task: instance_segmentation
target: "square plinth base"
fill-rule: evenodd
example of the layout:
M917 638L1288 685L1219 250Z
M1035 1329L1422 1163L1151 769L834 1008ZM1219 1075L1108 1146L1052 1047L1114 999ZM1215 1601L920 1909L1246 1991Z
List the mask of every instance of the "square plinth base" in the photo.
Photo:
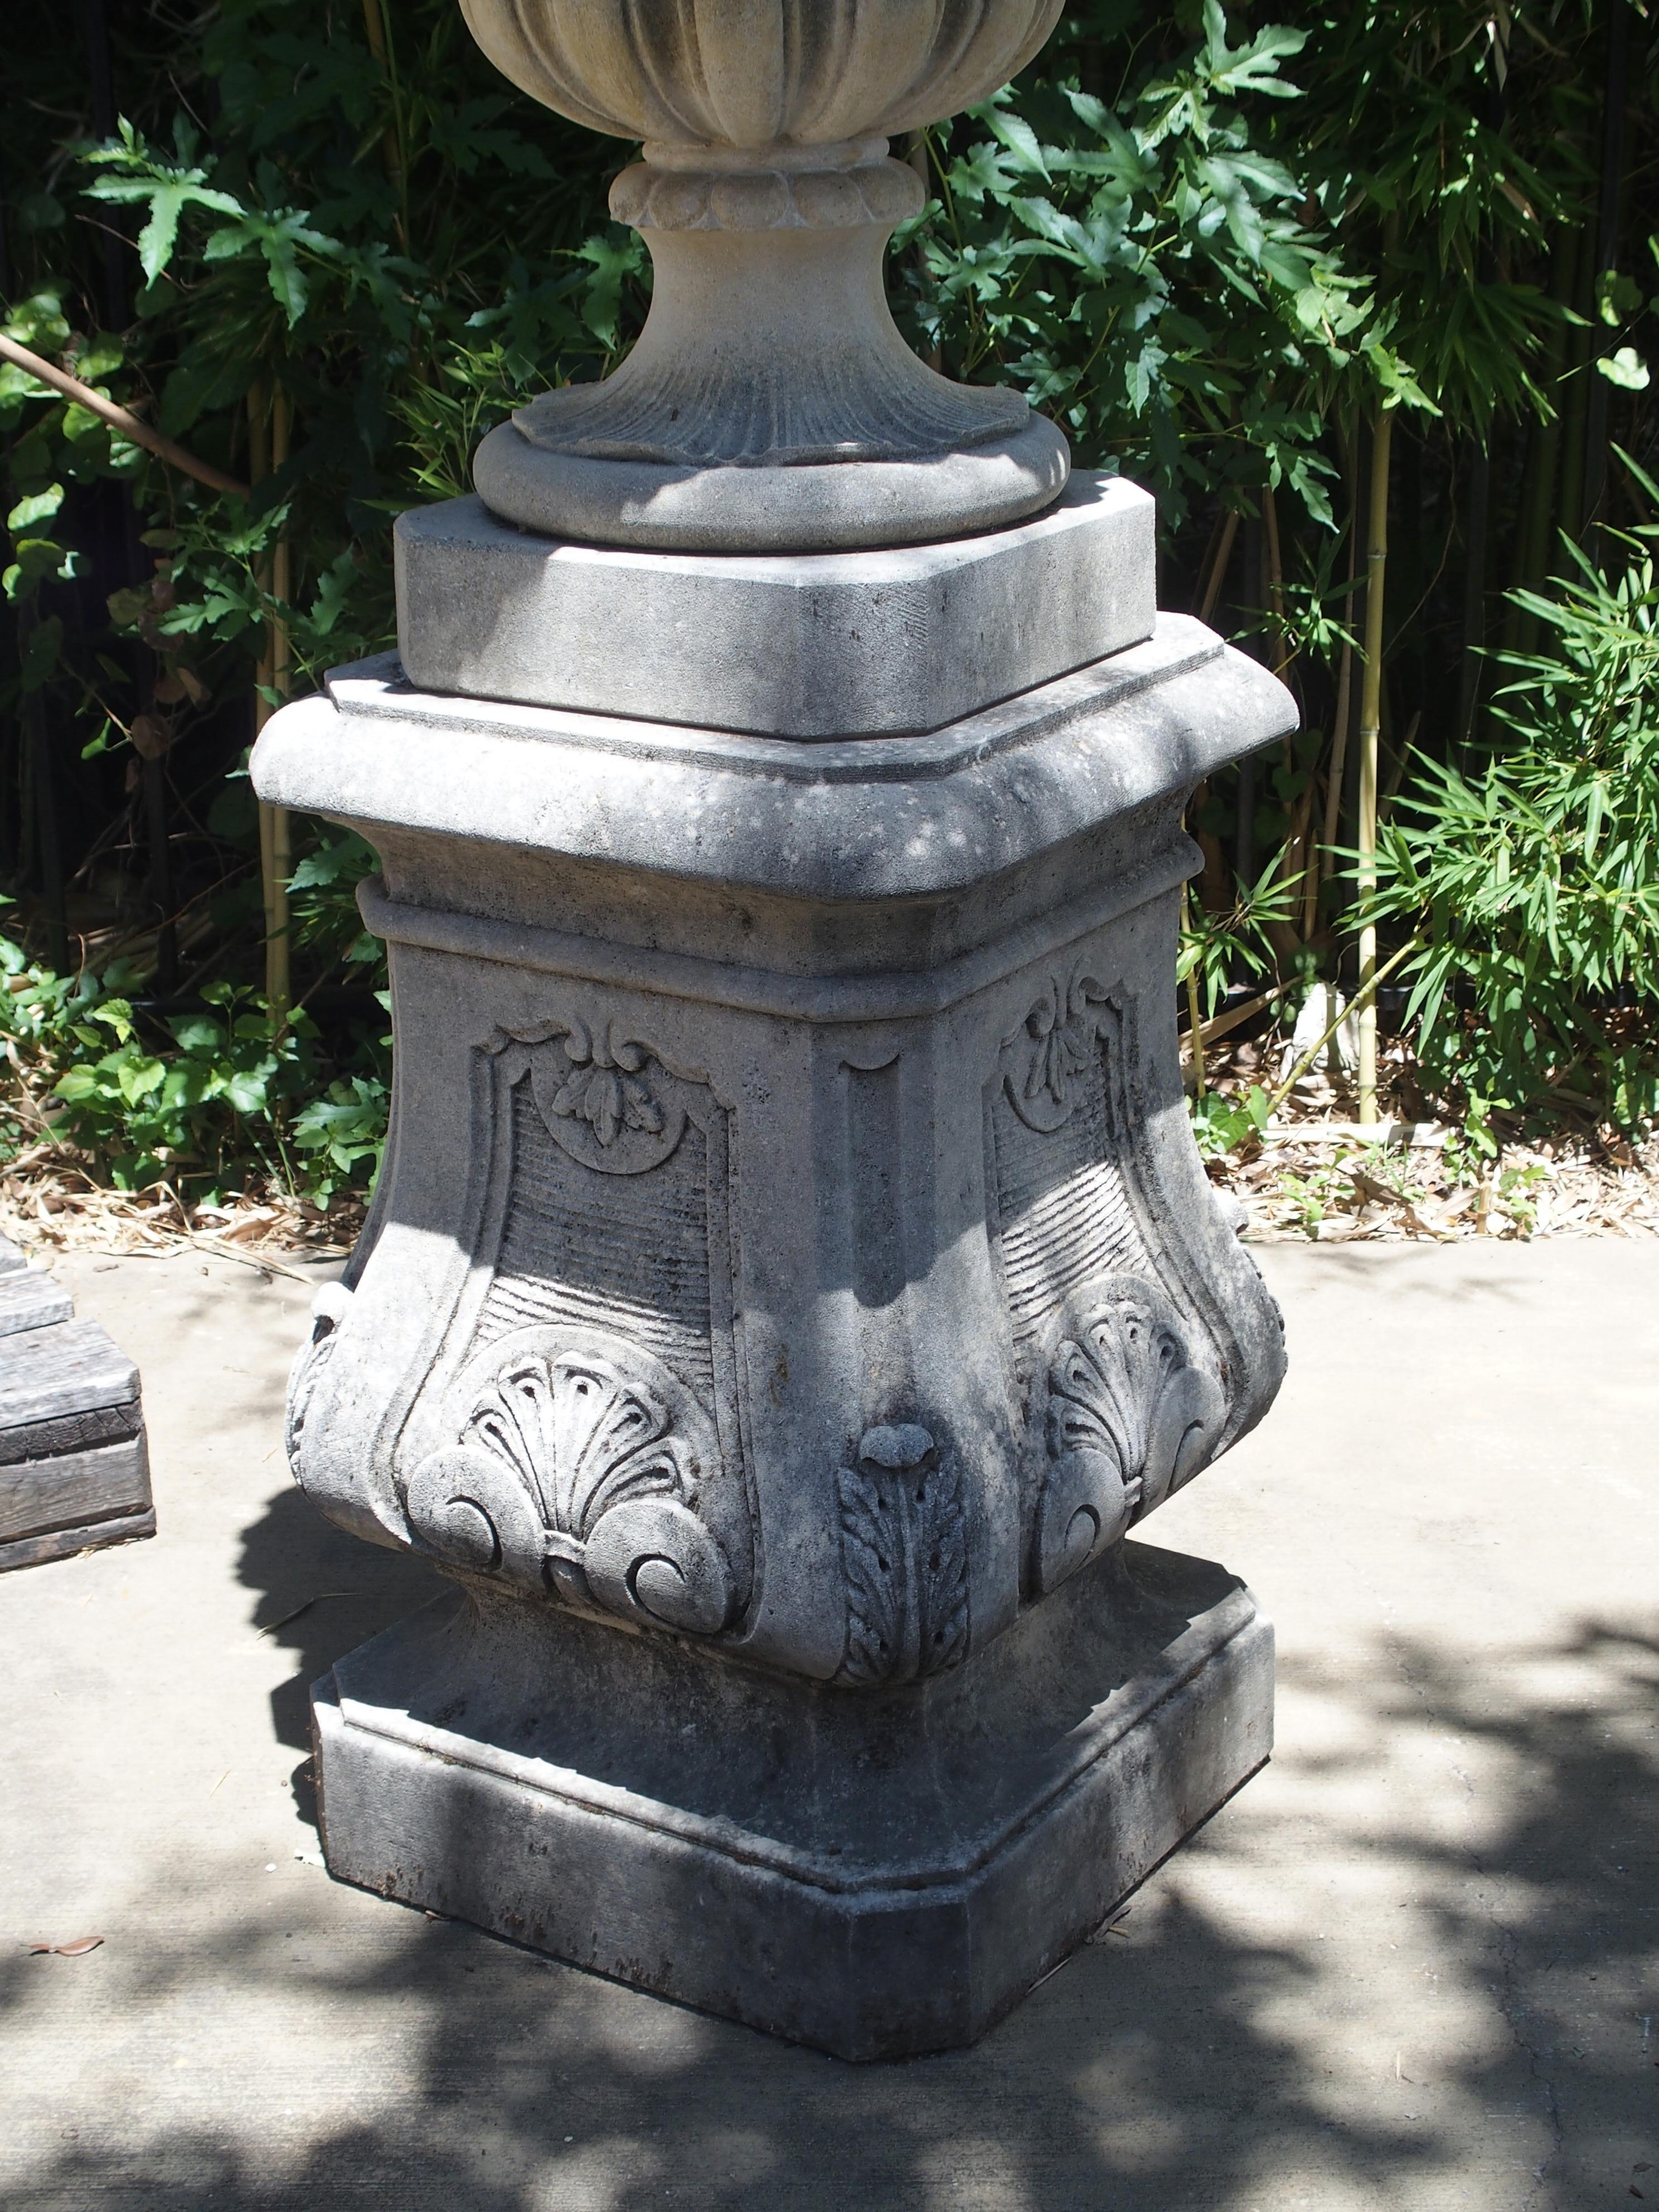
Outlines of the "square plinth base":
M490 1929L579 1966L849 2059L899 2058L969 2044L1014 2004L1268 1758L1272 1729L1273 1632L1244 1586L1214 1565L1137 1545L1121 1547L952 1674L881 1692L824 1689L723 1662L701 1650L472 1590L444 1597L343 1659L313 1691L325 1850L336 1877Z
M1146 494L1115 477L1076 475L1055 507L1028 522L949 543L869 552L709 556L589 546L539 537L499 522L475 496L404 513L395 531L400 659L410 681L422 690L764 735L835 739L934 729L1146 639L1155 621L1155 504Z

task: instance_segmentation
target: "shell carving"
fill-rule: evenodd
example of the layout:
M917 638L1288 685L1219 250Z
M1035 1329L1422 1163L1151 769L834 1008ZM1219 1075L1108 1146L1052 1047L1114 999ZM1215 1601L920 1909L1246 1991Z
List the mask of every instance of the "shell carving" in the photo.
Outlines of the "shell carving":
M626 1498L660 1493L678 1497L692 1488L687 1446L669 1431L669 1415L662 1405L625 1381L611 1363L587 1353L534 1351L507 1363L467 1420L461 1441L488 1451L516 1475L550 1527L586 1541L604 1513Z
M1046 1425L1047 1470L1036 1513L1033 1568L1037 1591L1047 1593L1102 1552L1205 1465L1224 1425L1226 1401L1216 1378L1194 1362L1176 1312L1161 1288L1140 1277L1125 1273L1108 1279L1087 1307L1067 1315L1048 1368Z
M714 1633L726 1626L733 1597L732 1575L720 1542L697 1511L702 1484L719 1468L718 1442L694 1397L650 1356L579 1331L522 1330L471 1364L455 1395L463 1407L457 1442L428 1455L408 1482L405 1504L412 1532L440 1559L519 1585L694 1633Z

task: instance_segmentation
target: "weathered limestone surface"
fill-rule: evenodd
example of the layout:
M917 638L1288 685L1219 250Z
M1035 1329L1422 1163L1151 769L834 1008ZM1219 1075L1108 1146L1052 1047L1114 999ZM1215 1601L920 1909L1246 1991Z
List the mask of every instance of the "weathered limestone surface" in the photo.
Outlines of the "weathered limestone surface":
M1196 860L1179 817L1199 777L1289 725L1282 688L1190 619L1164 617L1146 642L923 736L799 742L416 693L391 658L347 672L268 725L254 767L264 796L356 823L383 856L363 911L391 945L398 1053L394 1136L369 1231L343 1285L325 1292L290 1401L295 1473L321 1510L369 1539L429 1553L468 1594L341 1668L316 1705L330 1864L339 1873L854 2057L931 2048L975 2034L1261 1761L1271 1730L1270 1638L1244 1593L1141 1603L1120 1539L1261 1416L1283 1371L1279 1317L1200 1167L1186 1125L1171 1007L1177 886ZM984 1808L921 1792L943 1715L1011 1797L1020 1845L974 1857ZM915 1832L857 1892L824 1888L823 1858L864 1849L886 1741ZM589 1800L632 1763L647 1778L622 1844ZM1059 1796L1030 1779L1081 1730L1098 1748ZM819 1746L813 1797L779 1747L805 1733ZM686 1701L725 1717L700 1752L673 1715ZM740 1798L708 1800L714 1736Z
M1006 525L1047 507L1065 486L1070 456L1062 434L1010 389L955 385L913 356L896 330L884 294L882 257L895 224L922 210L925 190L915 171L890 156L889 140L981 99L1017 72L1043 43L1059 13L1059 0L945 0L924 9L871 0L830 9L800 0L654 11L647 28L624 0L462 0L470 26L489 58L530 95L582 124L644 143L644 157L615 180L611 210L647 240L654 268L651 309L640 339L612 376L542 394L485 438L474 461L477 489L498 516L552 536L670 550L765 552L911 544Z
M977 2035L1265 1759L1272 1732L1272 1632L1231 1576L1123 1540L1266 1412L1285 1365L1280 1318L1197 1159L1183 1103L1173 1006L1179 887L1200 860L1181 817L1200 779L1292 726L1284 687L1190 618L1155 617L1151 501L1107 478L1066 487L1065 441L1010 392L955 387L907 353L882 299L882 243L921 189L884 141L995 87L1042 42L1058 0L726 3L643 15L617 0L465 0L484 47L538 99L647 144L611 204L651 240L656 280L647 330L614 377L545 394L483 442L471 500L404 518L398 534L401 653L358 665L267 724L252 761L261 797L356 825L381 858L362 905L389 946L398 1062L392 1136L370 1221L343 1282L322 1293L289 1389L289 1457L305 1492L341 1527L436 1560L458 1594L352 1656L313 1694L326 1850L336 1874L853 2058L933 2051Z
M1145 640L1153 629L1153 501L1121 478L1074 475L1061 501L1033 522L947 544L857 553L695 557L554 541L499 523L476 498L404 513L395 529L403 671L420 689L739 732L817 739L910 732L938 726ZM627 608L628 635L650 640L648 652L618 651L617 608Z
M472 1922L591 1968L853 2059L898 2057L970 2042L1072 1948L1269 1753L1273 1632L1245 1590L1218 1568L1133 1543L1024 1617L1000 1645L912 1686L851 1695L711 1660L690 1644L621 1638L567 1613L457 1593L391 1630L338 1665L316 1691L325 1844L337 1876Z

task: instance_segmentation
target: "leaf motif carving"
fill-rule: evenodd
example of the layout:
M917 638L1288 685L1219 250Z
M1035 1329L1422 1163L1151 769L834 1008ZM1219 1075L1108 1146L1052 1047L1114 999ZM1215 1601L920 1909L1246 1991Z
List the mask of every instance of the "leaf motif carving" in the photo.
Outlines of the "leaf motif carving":
M870 1684L887 1679L898 1663L903 1625L902 1578L896 1564L902 1559L902 1540L897 1520L875 1474L845 1468L838 1471L837 1484L848 1606L848 1647L841 1674L848 1681Z
M585 1031L565 1036L558 1046L571 1068L562 1080L538 1060L532 1078L538 1103L548 1121L578 1119L591 1128L603 1147L610 1148L623 1128L653 1136L663 1133L667 1116L643 1071L651 1057L647 1048L635 1040L618 1040L614 1034L592 1042Z
M871 1431L861 1442L859 1466L838 1470L837 1490L848 1612L847 1649L837 1679L859 1686L910 1680L955 1666L966 1654L969 1633L967 1537L961 1470L953 1459L940 1464L932 1437L925 1429L908 1427Z
M1009 1100L1028 1127L1047 1134L1065 1125L1083 1095L1082 1082L1098 1060L1099 1010L1107 995L1099 983L1079 969L1066 981L1052 976L1042 997L1031 1008L1023 1025L1004 1045L1015 1049L1005 1079Z

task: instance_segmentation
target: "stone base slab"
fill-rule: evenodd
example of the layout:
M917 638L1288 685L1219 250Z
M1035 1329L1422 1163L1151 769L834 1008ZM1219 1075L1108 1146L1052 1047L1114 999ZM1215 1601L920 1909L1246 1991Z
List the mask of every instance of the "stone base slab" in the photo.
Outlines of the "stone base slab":
M916 1686L877 1692L828 1689L711 1659L705 1652L467 1587L444 1597L343 1659L313 1691L325 1848L336 1878L476 1924L623 1982L854 2060L903 2057L969 2044L1019 2000L1270 1755L1273 1632L1247 1589L1219 1567L1139 1544L1121 1546L1024 1619L985 1656Z
M1154 501L1121 478L1075 475L1059 503L1032 521L946 543L881 551L723 556L611 549L531 534L498 520L476 497L405 512L395 530L400 660L410 682L422 690L765 736L837 739L932 731L1146 640L1155 625Z

